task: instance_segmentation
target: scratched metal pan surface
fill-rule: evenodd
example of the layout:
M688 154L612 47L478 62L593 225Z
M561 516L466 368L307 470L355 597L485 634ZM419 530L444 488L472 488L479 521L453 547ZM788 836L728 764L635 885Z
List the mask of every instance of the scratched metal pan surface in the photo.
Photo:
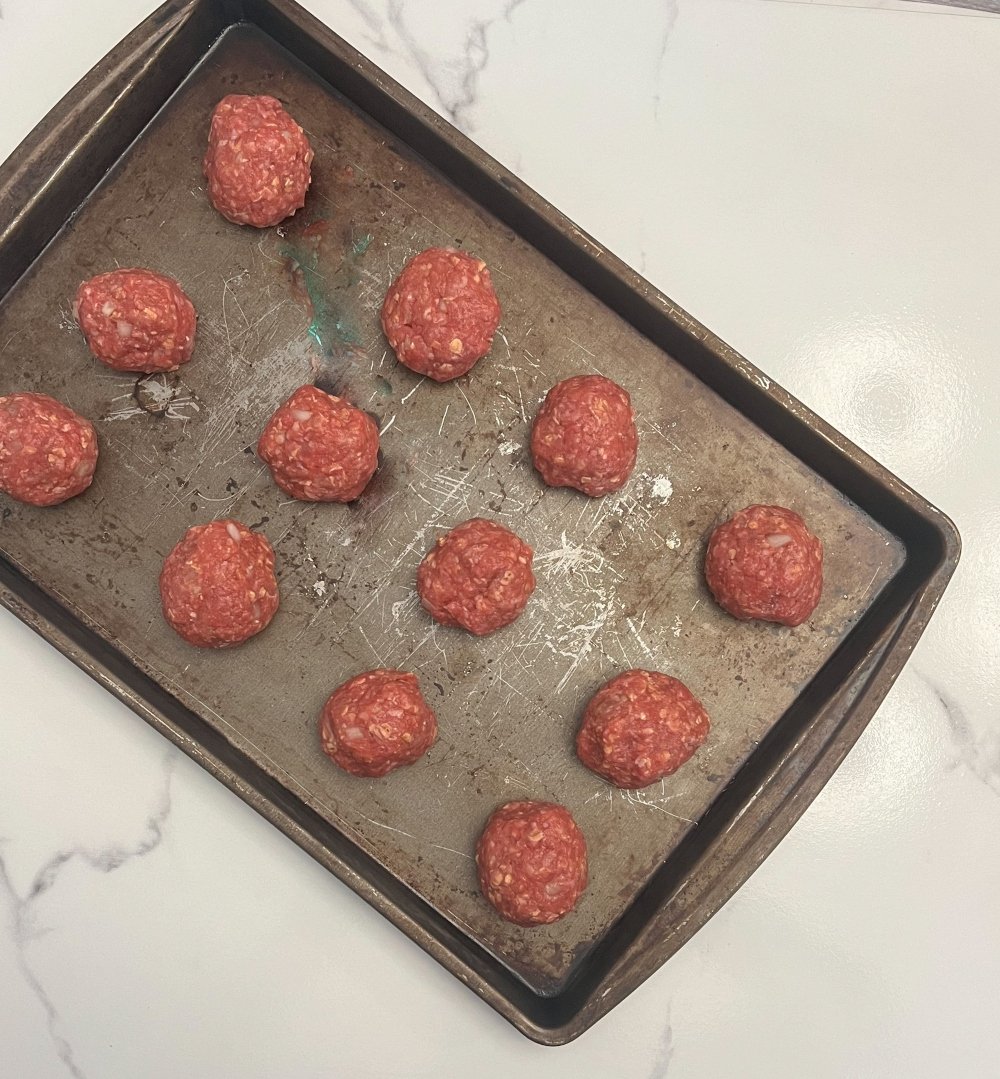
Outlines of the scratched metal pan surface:
M540 207L577 255L567 259L544 229L513 228L494 213L486 178L477 193L460 162L500 175L493 163L289 3L243 5L248 23L225 29L237 5L169 3L114 54L128 75L93 74L102 87L145 95L152 119L94 191L58 188L77 200L60 231L0 305L0 392L35 389L58 397L96 422L102 454L91 491L53 511L2 501L3 599L333 869L534 1039L558 1043L576 1035L639 982L717 908L777 840L741 834L747 807L777 800L755 820L779 837L801 811L794 773L811 776L810 798L847 748L893 677L950 571L944 557L917 566L909 550L920 536L952 538L931 509L831 432L673 308L658 316L737 378L736 393L717 392L659 342L601 299L591 281L595 247L535 197L513 189L525 214ZM189 648L163 624L155 581L163 558L189 525L231 515L269 536L277 554L282 606L269 629L239 649L212 653ZM378 325L385 289L410 256L431 245L462 247L489 263L504 315L492 352L466 379L440 386L397 365ZM749 502L781 503L800 511L826 544L826 588L816 616L797 630L737 623L714 607L699 573L706 535L716 523ZM682 679L704 703L714 723L706 746L673 778L639 793L614 790L576 762L572 741L584 702L604 680L629 667L657 668ZM316 155L307 207L279 229L257 231L228 224L207 204L200 167L211 108L227 92L275 94L309 133ZM478 893L472 856L477 835L495 806L514 798L553 799L569 806L588 839L592 880L575 913L547 928L522 930L499 919ZM382 433L382 463L366 494L352 506L300 504L276 489L254 448L275 405L306 381L344 395L376 416ZM637 470L623 492L597 500L542 485L525 448L537 403L556 380L594 370L620 381L633 396L641 438ZM177 374L136 379L107 371L89 356L70 309L80 280L117 266L149 266L180 279L200 314L195 359ZM506 523L534 547L538 589L517 623L482 641L432 624L413 593L417 562L443 531L476 514ZM415 670L440 723L440 738L424 760L381 781L344 775L322 755L315 726L324 697L345 678L376 665ZM180 87L148 84L152 42L160 64L185 57ZM59 106L79 123L78 140L92 138L82 97ZM645 284L628 292L637 305L659 296ZM828 456L796 447L800 427ZM55 120L35 140L69 135ZM432 159L435 137L457 157ZM688 911L677 893L704 894Z

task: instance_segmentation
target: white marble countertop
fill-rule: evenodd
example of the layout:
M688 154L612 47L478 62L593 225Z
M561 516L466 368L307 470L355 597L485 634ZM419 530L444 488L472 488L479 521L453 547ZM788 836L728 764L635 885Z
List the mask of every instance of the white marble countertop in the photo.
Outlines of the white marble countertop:
M786 840L736 897L671 961L580 1041L553 1051L528 1042L346 888L8 614L0 611L0 1074L11 1079L324 1076L645 1077L987 1077L1000 1074L996 992L1000 979L1000 565L994 539L1000 529L1000 216L996 207L1000 162L1000 16L899 0L623 0L311 0L308 7L744 354L953 516L965 539L963 562L923 641L856 749ZM151 0L1 0L2 159L68 88L153 7Z

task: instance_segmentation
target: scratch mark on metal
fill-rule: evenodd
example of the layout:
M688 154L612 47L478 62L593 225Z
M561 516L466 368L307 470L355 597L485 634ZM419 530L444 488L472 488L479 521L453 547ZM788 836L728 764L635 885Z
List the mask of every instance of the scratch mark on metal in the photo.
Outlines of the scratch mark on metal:
M397 833L412 839L416 839L416 836L403 830L373 819L366 816L362 815L365 820L376 826L391 832Z
M521 387L517 370L515 365L513 369L518 395L522 420L525 424L528 422Z
M408 399L415 393L426 380L426 375L404 396L401 399L401 404L405 404Z
M378 662L380 667L386 667L387 665L386 661L373 645L367 635L363 626L359 624L358 629L361 635Z
M467 405L470 414L471 414L474 427L478 426L476 414L464 390L460 385L456 387L464 399Z
M435 843L431 843L430 846L455 854L465 859L472 860L472 856L465 852L459 851L443 845Z
M631 617L627 617L626 621L632 633L638 642L643 651L650 660L655 662L655 657L642 637L637 626Z

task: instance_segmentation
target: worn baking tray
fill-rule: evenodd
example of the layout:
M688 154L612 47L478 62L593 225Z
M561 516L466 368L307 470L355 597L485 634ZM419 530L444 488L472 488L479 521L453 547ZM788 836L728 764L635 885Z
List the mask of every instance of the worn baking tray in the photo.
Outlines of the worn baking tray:
M333 871L532 1039L557 1044L579 1035L675 951L756 868L835 769L896 677L958 561L959 537L948 520L774 384L294 3L173 0L154 13L58 105L0 171L0 390L47 390L95 420L103 455L88 494L52 511L0 502L1 600ZM282 608L269 630L240 649L211 655L188 648L162 624L155 582L161 559L188 525L228 514L266 532L278 553ZM395 365L377 324L386 285L408 256L430 244L462 245L490 263L505 315L493 352L466 380L438 387ZM583 701L611 674L632 665L661 668L682 678L705 703L714 721L710 742L674 779L646 792L616 792L576 763L571 742ZM752 500L796 507L826 540L827 586L815 619L795 631L734 622L710 603L699 570L705 536L715 522ZM231 90L278 95L308 131L317 153L308 207L282 228L258 232L226 224L206 203L199 163L212 104ZM495 805L518 795L557 799L571 807L589 840L593 881L575 913L553 926L529 931L501 922L477 894L471 855L477 833ZM252 449L265 417L294 386L313 378L378 415L385 458L366 496L351 507L293 504L272 485ZM632 391L642 436L637 472L625 492L596 501L541 485L524 452L527 429L541 395L559 378L590 369L609 373ZM431 625L413 598L414 567L440 530L480 513L513 525L535 548L539 588L522 620L485 641ZM89 357L69 312L76 283L93 272L145 264L179 277L200 311L197 358L178 375L137 380L105 371ZM349 674L378 664L417 669L440 719L441 739L422 763L382 781L359 781L330 766L319 749L314 718L327 692Z

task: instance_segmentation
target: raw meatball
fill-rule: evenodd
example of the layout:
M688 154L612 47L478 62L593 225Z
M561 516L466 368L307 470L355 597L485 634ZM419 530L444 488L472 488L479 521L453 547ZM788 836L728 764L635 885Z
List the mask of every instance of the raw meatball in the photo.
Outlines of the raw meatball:
M428 750L437 738L437 722L421 692L417 679L413 674L391 669L377 669L356 676L338 687L327 700L321 714L320 733L323 750L335 763L353 775L364 777L381 777L399 766L412 764Z
M795 627L808 619L817 606L822 590L822 544L797 513L779 506L750 505L715 529L709 541L705 561L705 579L716 600L724 610L740 620L761 619Z
M422 604L435 620L446 626L460 626L476 636L487 635L514 621L524 608L536 585L532 570L533 551L524 541L503 526L481 518L474 518L459 525L440 538L420 564L417 576L417 589Z
M539 801L518 801L505 804L493 813L477 844L476 859L480 887L484 896L506 920L526 927L554 922L571 911L588 883L587 847L584 837L568 810L561 805Z
M190 528L166 558L159 580L164 617L186 642L200 647L219 648L240 644L265 628L274 616L279 602L274 553L267 539L234 520L225 519Z
M616 786L626 789L642 788L672 774L691 757L706 739L710 728L709 718L703 707L681 682L664 674L640 670L629 670L610 680L593 697L587 706L576 740L577 755L584 765Z
M38 506L53 506L79 494L90 487L98 458L98 445L95 431L91 423L60 402L44 394L23 392L0 396L0 490L19 501Z
M387 292L381 314L384 332L399 361L412 370L440 382L451 380L467 373L489 350L500 319L500 307L485 263L470 255L450 249L430 248L411 259Z
M350 502L360 495L376 470L379 445L378 428L368 415L340 398L327 394L311 384L297 389L271 416L258 442L257 452L269 467L278 486L292 497L307 501Z
M194 347L197 317L193 305L178 283L172 278L146 269L117 269L94 277L80 284L74 304L74 312L92 354L104 364L118 371L149 373L172 371L189 361Z
M537 414L531 434L531 450L535 467L549 486L574 488L592 497L599 497L619 489L626 483L636 462L638 438L630 396L622 387L601 375L583 375L566 379L551 388Z
M208 184L208 195L214 207L231 222L263 228L278 224L304 206L306 193L311 181L310 167L314 153L302 129L275 98L269 96L228 95L218 103L213 113L203 170Z

